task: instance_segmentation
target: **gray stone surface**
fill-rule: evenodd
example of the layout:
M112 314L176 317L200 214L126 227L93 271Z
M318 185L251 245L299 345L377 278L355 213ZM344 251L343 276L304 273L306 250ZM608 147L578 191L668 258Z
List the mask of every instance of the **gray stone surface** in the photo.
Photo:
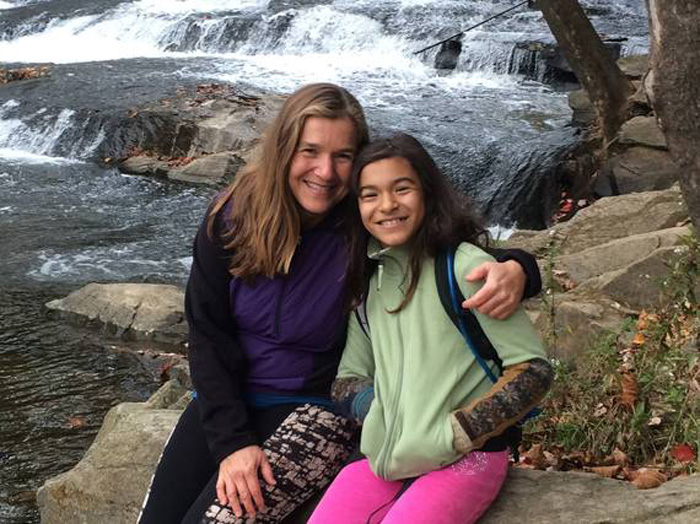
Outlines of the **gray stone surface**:
M612 158L609 162L609 173L613 180L612 184L619 194L627 194L635 192L651 191L667 189L678 182L678 170L670 155L667 151L638 146L629 149L623 153Z
M168 168L167 163L149 156L141 155L127 158L118 164L119 169L124 173L138 175L149 175L166 176Z
M520 524L635 524L639 523L686 524L700 522L700 475L673 480L651 490L638 490L628 483L599 477L592 474L568 472L552 472L517 470L511 469L508 479L499 497L481 520L479 524L502 524L516 522Z
M618 59L617 63L624 74L630 78L637 79L641 79L647 72L649 68L649 55L633 55Z
M49 302L46 307L60 315L80 324L96 324L102 326L108 331L126 338L145 339L178 344L184 343L187 333L187 327L184 317L184 292L175 286L154 284L100 284L92 283L71 293L67 297Z
M196 159L187 165L169 170L167 175L170 179L189 183L211 185L221 185L230 182L239 168L245 163L240 157L233 153L225 152L204 156Z
M604 335L617 331L627 315L628 311L615 302L605 297L593 297L577 296L570 293L556 293L548 300L553 301L554 315L540 314L533 320L547 345L546 349L549 357L572 363Z
M655 117L638 116L633 118L622 125L619 134L619 142L623 144L640 145L662 149L667 149L667 145L666 140L660 128L659 128Z
M662 304L662 283L667 278L669 271L669 262L676 256L685 249L681 246L675 247L663 247L655 250L645 257L619 270L606 273L598 277L587 280L577 288L578 292L593 292L608 296L636 310L655 307Z
M181 414L179 410L161 409L149 409L145 404L125 403L112 408L106 417L103 425L94 442L80 462L68 472L48 480L36 494L43 524L79 523L84 524L131 524L135 522L163 446Z
M568 278L576 284L612 271L619 270L644 258L659 248L673 246L679 244L681 237L691 234L690 228L684 226L649 232L622 238L572 254L554 258L555 268L566 272Z
M600 199L590 206L581 210L570 221L554 226L548 230L535 233L527 232L516 232L507 242L507 246L520 247L540 256L547 254L549 243L554 242L557 256L579 252L592 247L629 236L674 227L689 216L678 186L663 191L645 192Z
M573 112L572 119L575 123L582 124L588 124L594 121L596 117L595 109L587 93L584 89L569 92L568 99L569 105Z

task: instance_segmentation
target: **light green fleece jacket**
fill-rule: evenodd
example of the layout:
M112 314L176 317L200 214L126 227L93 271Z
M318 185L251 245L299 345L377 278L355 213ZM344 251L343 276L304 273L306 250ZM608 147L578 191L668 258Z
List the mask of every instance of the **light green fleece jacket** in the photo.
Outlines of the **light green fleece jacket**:
M492 385L441 304L436 285L434 259L425 258L415 294L403 310L394 314L388 313L399 305L409 284L407 248L400 247L379 251L377 243L372 242L368 252L381 263L371 278L366 307L370 333L368 338L355 315L351 315L347 341L338 372L338 378L352 377L373 379L375 396L362 427L361 451L369 460L371 468L378 476L390 480L414 477L440 468L457 460L461 456L454 448L450 413L486 393ZM502 321L474 312L481 326L497 351L506 368L536 358L546 358L540 338L521 307L511 317ZM455 253L455 273L463 295L468 298L480 288L483 283L469 283L463 277L480 264L495 259L475 246L463 242ZM499 374L494 364L494 374Z

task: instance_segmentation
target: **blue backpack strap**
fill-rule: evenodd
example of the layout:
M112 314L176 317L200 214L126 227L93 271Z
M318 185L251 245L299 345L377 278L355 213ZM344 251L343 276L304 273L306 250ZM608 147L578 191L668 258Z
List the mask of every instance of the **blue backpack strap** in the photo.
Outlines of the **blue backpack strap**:
M471 336L465 320L465 316L462 312L461 302L458 299L456 278L454 272L454 252L450 249L446 255L446 271L450 296L452 311L456 313L457 321L457 326L459 330L473 354L475 359L485 373L494 384L497 380L497 378L480 353Z

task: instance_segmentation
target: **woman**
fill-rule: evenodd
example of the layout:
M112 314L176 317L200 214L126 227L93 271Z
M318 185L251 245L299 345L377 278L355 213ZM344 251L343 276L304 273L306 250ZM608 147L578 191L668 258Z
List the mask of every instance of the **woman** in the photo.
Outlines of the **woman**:
M332 84L312 84L299 89L285 103L263 139L258 156L237 177L231 188L217 197L195 239L193 263L186 293L186 312L190 330L189 358L196 397L186 409L166 446L139 521L143 524L241 522L255 515L255 522L279 522L331 480L352 451L355 425L333 411L329 394L344 343L349 303L344 280L348 261L345 221L349 178L355 153L368 142L368 130L361 106L349 92ZM539 274L531 256L512 250L503 257L509 262L486 264L469 276L474 279L488 278L483 292L466 305L495 316L507 316L521 299L526 280L519 262L528 267L527 296L539 291Z

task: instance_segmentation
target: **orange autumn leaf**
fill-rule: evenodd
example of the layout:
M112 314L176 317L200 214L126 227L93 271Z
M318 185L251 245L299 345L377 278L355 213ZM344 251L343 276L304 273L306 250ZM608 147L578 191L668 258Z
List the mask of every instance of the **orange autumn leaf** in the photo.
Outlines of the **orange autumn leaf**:
M637 332L634 336L631 343L633 347L641 347L645 345L646 339L645 335L641 332Z
M542 444L534 444L528 451L523 454L524 459L523 462L533 467L534 469L543 470L548 466L546 457L542 448Z
M620 396L620 403L625 406L633 409L638 399L639 389L636 378L631 372L624 372L622 375L621 382L622 392Z
M694 449L690 445L686 444L680 444L673 447L670 453L671 457L675 460L681 462L692 462L695 460L696 456Z
M633 485L639 489L651 489L659 486L668 480L666 476L658 470L646 469L638 470L638 474L632 482Z
M629 458L626 453L619 449L620 448L615 448L612 454L613 459L615 464L621 466L627 466L629 462Z
M592 472L600 476L607 478L612 478L616 476L620 472L622 468L618 465L614 465L610 466L603 466L593 467L587 468Z

